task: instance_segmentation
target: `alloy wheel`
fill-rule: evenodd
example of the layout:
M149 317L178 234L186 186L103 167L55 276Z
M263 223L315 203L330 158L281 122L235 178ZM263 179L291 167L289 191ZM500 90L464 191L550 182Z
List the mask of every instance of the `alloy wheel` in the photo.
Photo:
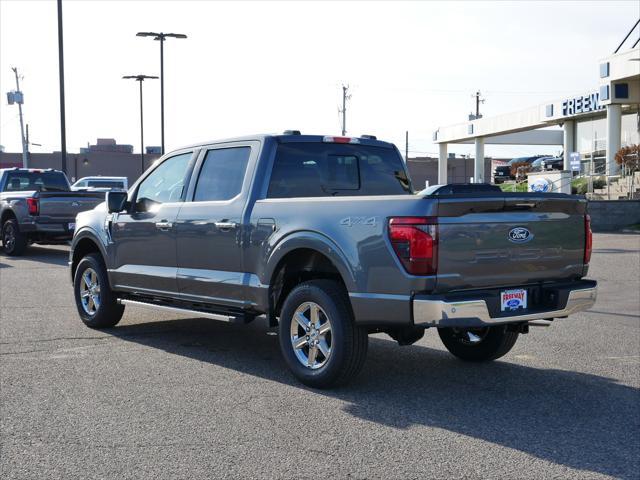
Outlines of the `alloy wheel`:
M316 302L305 302L296 309L291 320L290 335L291 344L296 357L301 364L306 367L313 370L318 369L325 365L330 357L332 347L331 322L325 311Z
M88 268L82 273L82 277L80 283L80 295L82 307L87 314L92 316L96 314L100 306L100 286L98 276L95 270Z
M487 327L476 328L462 329L454 328L454 333L457 340L461 343L467 345L476 345L482 342L488 333L490 329Z
M15 245L15 232L14 227L12 223L8 222L4 227L3 242L4 248L8 251L12 251Z

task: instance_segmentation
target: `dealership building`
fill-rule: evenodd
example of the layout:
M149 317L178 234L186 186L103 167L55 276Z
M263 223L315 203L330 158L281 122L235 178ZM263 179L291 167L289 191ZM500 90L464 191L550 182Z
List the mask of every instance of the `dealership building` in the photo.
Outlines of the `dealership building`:
M486 178L485 157L484 150L486 144L505 145L539 145L558 146L564 150L564 170L571 170L570 158L580 158L582 172L605 175L616 175L619 170L614 158L620 147L640 143L640 47L618 53L601 60L599 65L594 67L599 73L599 86L592 91L579 92L569 97L545 102L523 110L496 116L472 119L466 122L438 128L433 134L433 141L439 145L438 174L438 184L451 183L449 169L447 164L449 144L475 144L474 182L490 182L492 178Z

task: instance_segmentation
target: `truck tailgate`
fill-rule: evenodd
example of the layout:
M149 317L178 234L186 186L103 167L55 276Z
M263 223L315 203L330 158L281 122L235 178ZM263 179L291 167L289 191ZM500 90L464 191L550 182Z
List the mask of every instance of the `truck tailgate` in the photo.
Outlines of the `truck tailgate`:
M39 192L37 195L39 199L39 222L58 222L73 221L78 213L84 211L93 209L95 206L104 201L105 192L96 192L92 193L86 192Z
M585 224L586 202L583 198L556 194L492 194L484 196L441 196L438 200L438 264L437 291L446 291L459 289L524 285L547 280L575 279L584 275Z

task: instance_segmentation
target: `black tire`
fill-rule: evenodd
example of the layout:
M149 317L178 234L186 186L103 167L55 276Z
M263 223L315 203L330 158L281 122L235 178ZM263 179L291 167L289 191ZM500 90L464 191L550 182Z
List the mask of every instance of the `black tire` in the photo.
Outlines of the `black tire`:
M102 259L100 255L95 252L84 257L79 263L74 276L74 293L77 309L80 317L84 324L91 328L97 329L113 327L119 322L123 315L124 311L124 305L118 304L116 295L110 288L106 270ZM95 277L99 288L98 292L99 300L98 304L93 303L94 308L84 307L82 294L83 290L87 290L83 278L86 272L90 278L95 271Z
M519 334L516 332L508 330L507 326L495 326L475 329L438 328L438 333L445 347L455 356L465 361L480 362L495 360L503 356L510 351L516 342ZM470 342L465 337L468 331L472 333L477 337L481 339L475 343Z
M3 248L6 254L10 256L19 256L23 255L28 245L28 237L20 231L18 223L15 218L10 218L5 221L2 226L2 238Z
M346 292L338 283L330 280L314 280L300 284L291 291L284 301L279 321L279 340L282 354L288 366L296 378L306 385L316 388L328 388L346 384L359 373L365 362L368 345L368 332L364 328L356 326ZM330 351L327 357L319 353L321 359L324 358L322 365L314 369L304 365L297 355L296 350L292 344L292 322L296 322L294 329L298 324L294 317L294 312L308 302L318 305L322 311L319 316L329 320L330 330L323 339L326 346L330 340ZM298 350L304 355L305 349L309 352L309 345Z

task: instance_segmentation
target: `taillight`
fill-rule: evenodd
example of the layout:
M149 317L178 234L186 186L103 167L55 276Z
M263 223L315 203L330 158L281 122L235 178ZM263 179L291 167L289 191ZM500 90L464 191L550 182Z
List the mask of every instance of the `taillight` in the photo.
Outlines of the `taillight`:
M413 275L432 275L437 273L437 251L438 241L437 236L438 230L437 219L430 217L392 217L389 221L389 237L394 250L407 272Z
M356 144L360 143L360 142L358 138L350 137L348 137L326 136L324 137L323 138L323 142L326 143L331 143L352 144Z
M36 198L27 198L27 203L28 211L29 215L36 216L39 214L39 200Z
M590 261L592 250L592 239L591 220L589 214L585 215L585 220L584 224L585 228L585 239L584 260L584 264L588 264Z

